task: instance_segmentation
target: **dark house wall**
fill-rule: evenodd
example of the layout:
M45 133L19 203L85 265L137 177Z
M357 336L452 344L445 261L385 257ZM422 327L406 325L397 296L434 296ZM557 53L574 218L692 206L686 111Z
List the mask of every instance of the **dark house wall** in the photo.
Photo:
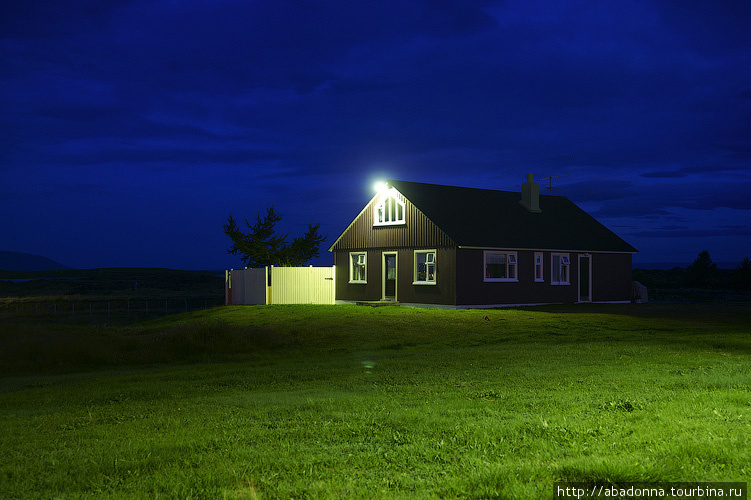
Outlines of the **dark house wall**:
M632 274L632 254L593 254L592 264L593 268L592 282L593 301L631 301Z
M414 261L414 249L371 249L367 251L367 284L349 284L349 250L337 251L335 256L336 274L336 300L359 301L374 301L382 299L383 251L396 251L398 260L397 300L402 303L434 304L468 306L474 305L563 303L579 302L579 254L570 252L570 277L568 285L551 285L551 252L543 252L543 282L534 282L534 251L517 251L517 268L518 282L483 282L483 249L469 249L437 248L437 285L413 285ZM629 301L631 296L631 254L609 254L591 253L592 277L592 301Z
M455 304L455 287L453 278L455 266L455 252L451 239L406 199L400 198L405 204L405 224L389 226L374 226L374 205L377 200L376 196L355 219L330 249L335 252L336 280L336 299L350 301L373 301L382 299L383 261L382 252L387 251L397 252L397 301L402 302L433 304ZM436 249L437 285L413 285L414 261L414 249ZM367 251L367 284L349 283L349 252Z
M335 252L336 278L336 299L350 301L374 301L381 300L383 295L383 252L397 252L397 282L396 286L397 300L402 303L437 304L454 305L456 292L454 276L455 276L456 253L453 248L421 247L417 249L436 249L436 285L414 285L414 249L367 249L367 283L349 283L349 250L340 250Z
M335 265L336 269L335 280L335 296L336 300L358 301L365 301L380 300L382 291L380 275L381 267L377 264L380 257L380 252L370 251L367 252L367 284L349 284L349 250L335 251Z
M551 285L551 252L543 252L543 270L544 282L534 282L534 251L517 251L517 270L518 282L484 282L483 249L459 249L457 255L457 305L525 304L571 302L577 301L578 289L577 273L578 271L576 254L570 254L571 265L569 285Z
M579 253L569 252L570 264L568 285L551 285L551 252L543 252L543 282L534 282L534 251L517 251L517 270L518 282L483 282L483 249L459 249L457 255L457 305L522 304L551 303L571 303L579 301ZM631 254L613 254L591 253L592 279L592 301L629 301L631 292Z
M360 250L378 248L382 249L415 248L430 248L454 246L453 241L439 228L406 199L400 197L401 201L405 203L405 224L390 226L374 226L374 208L377 198L372 200L332 246L332 251L345 250Z

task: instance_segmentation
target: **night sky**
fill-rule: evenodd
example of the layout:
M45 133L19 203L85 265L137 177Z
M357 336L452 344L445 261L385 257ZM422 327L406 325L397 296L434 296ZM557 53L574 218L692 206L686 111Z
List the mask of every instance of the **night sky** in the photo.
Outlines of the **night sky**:
M737 263L751 252L751 1L642 1L438 0L431 1L183 0L27 0L2 3L0 22L0 249L44 255L75 268L134 266L203 269L239 268L240 258L226 254L231 242L221 229L228 215L252 218L271 203L284 218L279 230L298 236L313 221L328 235L317 264L330 265L334 258L326 250L371 198L376 179L393 179L517 191L529 171L539 178L553 176L554 194L567 196L639 250L634 262L691 262L705 248L716 262Z

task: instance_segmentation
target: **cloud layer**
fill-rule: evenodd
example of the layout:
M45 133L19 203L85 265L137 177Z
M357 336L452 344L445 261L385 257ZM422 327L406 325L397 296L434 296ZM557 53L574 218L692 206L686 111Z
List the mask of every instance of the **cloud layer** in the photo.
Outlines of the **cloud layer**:
M0 210L9 215L0 225L7 249L46 255L72 266L141 265L193 268L231 267L221 226L228 213L251 216L273 202L293 233L311 220L320 221L332 241L369 199L370 180L379 175L407 180L517 190L527 171L542 177L555 176L553 193L572 198L642 251L639 260L690 260L706 246L717 260L738 260L751 253L749 192L751 187L751 6L747 1L699 2L552 2L539 0L406 2L129 0L81 1L71 5L33 0L3 6L0 15Z

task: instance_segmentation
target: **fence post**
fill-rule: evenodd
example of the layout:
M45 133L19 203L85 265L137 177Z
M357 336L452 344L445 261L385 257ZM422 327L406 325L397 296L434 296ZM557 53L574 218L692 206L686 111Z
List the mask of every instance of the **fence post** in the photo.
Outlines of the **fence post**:
M56 303L54 303L54 315L58 314L57 313L57 310Z
M226 270L225 271L225 305L230 305L231 301L231 272Z

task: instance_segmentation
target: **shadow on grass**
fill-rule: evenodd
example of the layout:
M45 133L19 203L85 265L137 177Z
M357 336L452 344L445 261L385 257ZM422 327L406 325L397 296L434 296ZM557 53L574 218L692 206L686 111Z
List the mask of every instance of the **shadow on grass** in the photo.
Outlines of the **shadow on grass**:
M291 345L290 337L269 327L227 325L221 322L190 322L172 326L163 330L128 328L115 328L105 325L94 327L84 327L72 325L48 325L38 330L31 324L18 324L3 335L0 341L0 365L5 373L51 372L66 372L137 365L234 361L251 358L258 353L277 350Z

